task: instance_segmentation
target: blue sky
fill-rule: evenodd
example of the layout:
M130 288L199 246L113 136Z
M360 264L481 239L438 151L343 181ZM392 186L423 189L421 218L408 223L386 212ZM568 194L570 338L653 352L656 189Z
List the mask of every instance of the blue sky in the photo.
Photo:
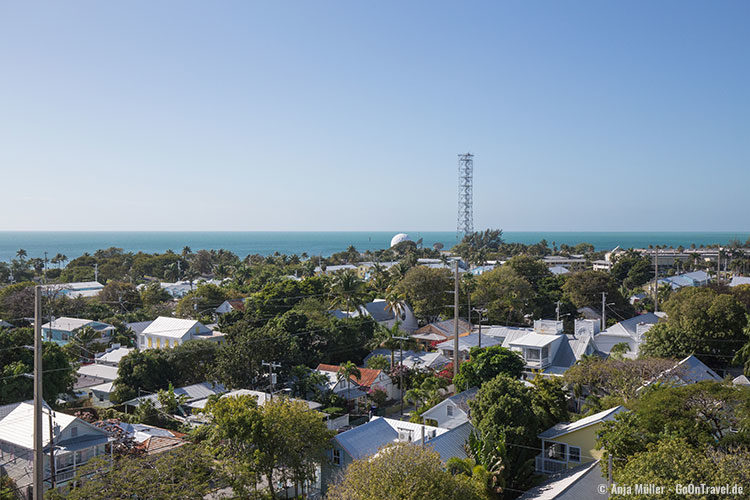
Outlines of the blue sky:
M425 230L454 230L456 215L456 153L475 152L475 226L522 230L748 230L748 188L750 184L750 66L748 62L750 2L661 1L277 2L275 1L0 2L0 183L2 195L0 230L93 229L114 230L392 230L405 227Z

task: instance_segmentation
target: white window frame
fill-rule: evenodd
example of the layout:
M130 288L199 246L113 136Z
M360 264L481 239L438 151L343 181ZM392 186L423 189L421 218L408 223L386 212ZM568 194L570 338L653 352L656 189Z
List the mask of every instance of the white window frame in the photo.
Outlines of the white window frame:
M454 409L452 405L451 404L447 404L446 407L446 413L448 417L453 417L454 415Z

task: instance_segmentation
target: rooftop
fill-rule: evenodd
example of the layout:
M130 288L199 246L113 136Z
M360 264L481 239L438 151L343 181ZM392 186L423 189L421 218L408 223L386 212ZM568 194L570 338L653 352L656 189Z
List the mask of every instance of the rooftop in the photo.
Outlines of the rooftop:
M541 439L552 439L581 429L597 423L612 420L616 414L627 411L625 407L621 406L617 406L592 415L591 415L570 423L559 423L552 427L544 431L537 436Z

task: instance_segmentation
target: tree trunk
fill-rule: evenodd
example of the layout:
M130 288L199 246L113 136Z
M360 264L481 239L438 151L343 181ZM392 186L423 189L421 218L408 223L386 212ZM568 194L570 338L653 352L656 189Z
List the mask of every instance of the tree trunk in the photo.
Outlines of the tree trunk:
M269 494L272 499L276 498L275 492L273 484L273 470L269 471L271 472L266 472L266 476L268 484Z

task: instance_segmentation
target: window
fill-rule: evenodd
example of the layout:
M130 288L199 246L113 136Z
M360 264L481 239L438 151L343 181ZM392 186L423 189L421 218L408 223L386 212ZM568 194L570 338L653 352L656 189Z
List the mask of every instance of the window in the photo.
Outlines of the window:
M567 449L567 445L563 443L548 442L544 442L544 450L546 458L554 460L562 461L566 461Z
M61 339L64 340L69 340L69 337L67 333L62 333L61 335Z
M340 466L341 464L341 451L337 449L333 449L332 457L332 461L334 465Z
M574 462L579 462L581 461L581 457L580 448L571 446L569 448L569 461Z
M73 425L72 427L71 425L71 437L75 438L76 437L78 436L78 430L77 426Z
M450 404L449 403L446 407L448 417L452 417L454 414L454 409L452 405Z

